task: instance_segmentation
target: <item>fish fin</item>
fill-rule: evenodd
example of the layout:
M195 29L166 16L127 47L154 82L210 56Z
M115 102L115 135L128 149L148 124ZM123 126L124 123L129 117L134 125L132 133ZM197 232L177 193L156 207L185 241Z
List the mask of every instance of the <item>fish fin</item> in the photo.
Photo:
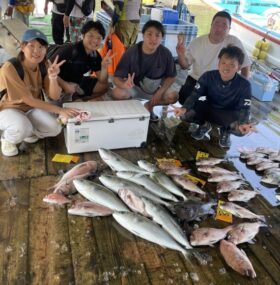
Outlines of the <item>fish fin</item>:
M200 265L207 265L208 262L206 256L196 251L192 251L192 255L197 259Z
M265 223L266 223L266 219L264 215L259 215L258 218L260 220Z
M254 270L252 269L249 269L245 270L245 275L252 278L256 278L256 274Z

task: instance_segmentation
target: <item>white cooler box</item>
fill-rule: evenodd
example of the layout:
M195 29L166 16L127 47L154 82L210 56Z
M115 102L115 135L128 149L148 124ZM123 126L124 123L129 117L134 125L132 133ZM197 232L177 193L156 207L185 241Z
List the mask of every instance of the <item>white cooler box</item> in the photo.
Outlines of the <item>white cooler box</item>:
M68 120L64 133L66 145L68 153L77 153L95 151L100 148L113 149L132 147L139 147L146 143L150 114L139 100L125 100L121 101L108 101L86 102L78 102L66 103L62 106L66 107L77 108L91 112L91 116L90 120L80 123L72 119Z

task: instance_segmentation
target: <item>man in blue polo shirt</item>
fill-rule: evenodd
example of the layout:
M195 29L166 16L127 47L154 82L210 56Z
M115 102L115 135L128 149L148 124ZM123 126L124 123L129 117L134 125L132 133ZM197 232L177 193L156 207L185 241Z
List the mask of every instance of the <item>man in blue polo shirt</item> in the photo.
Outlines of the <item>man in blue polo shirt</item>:
M249 122L251 99L251 86L249 81L245 78L237 73L240 69L244 59L244 54L242 50L235 46L227 46L221 50L218 56L219 60L218 66L218 70L209 71L204 73L199 79L190 97L188 97L181 108L174 108L174 112L176 116L180 116L184 120L199 124L199 128L190 135L197 140L210 139L208 134L212 129L212 123L219 126L220 135L219 144L223 147L230 147L230 133L241 136L250 132L252 128Z

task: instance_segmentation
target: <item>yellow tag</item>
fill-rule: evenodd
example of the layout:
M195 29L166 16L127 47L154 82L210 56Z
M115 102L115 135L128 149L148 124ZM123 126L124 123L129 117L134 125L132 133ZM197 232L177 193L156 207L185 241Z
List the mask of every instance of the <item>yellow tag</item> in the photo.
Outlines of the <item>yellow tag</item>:
M80 158L77 156L67 155L59 154L55 154L55 155L52 160L54 162L66 163L75 162L75 163L79 161Z
M209 157L209 153L203 152L201 151L197 151L196 158L196 160L198 160L202 158L208 158Z
M182 165L180 160L173 159L161 158L156 160L158 161L157 162L158 164L167 162L168 163L173 164L178 167L181 167Z
M232 214L229 212L221 209L220 206L220 205L224 203L223 201L219 200L218 203L218 205L215 219L217 220L226 221L224 222L232 223Z
M198 184L198 183L202 185L203 187L206 183L207 182L203 180L191 175L187 174L183 174L183 176L187 178L193 182L193 183Z

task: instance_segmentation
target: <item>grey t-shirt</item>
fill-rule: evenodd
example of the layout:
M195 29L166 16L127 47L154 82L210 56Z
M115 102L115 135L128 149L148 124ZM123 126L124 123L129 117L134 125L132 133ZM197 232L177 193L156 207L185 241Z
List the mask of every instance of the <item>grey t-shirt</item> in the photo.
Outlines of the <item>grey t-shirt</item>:
M115 77L126 78L129 76L127 75L135 73L134 81L135 85L139 86L139 81L144 77L151 79L163 79L169 77L175 77L177 73L174 60L170 51L165 47L161 45L156 50L153 54L146 54L142 52L142 41L127 50L122 57L118 65L114 75ZM139 54L141 50L140 61L139 58Z

